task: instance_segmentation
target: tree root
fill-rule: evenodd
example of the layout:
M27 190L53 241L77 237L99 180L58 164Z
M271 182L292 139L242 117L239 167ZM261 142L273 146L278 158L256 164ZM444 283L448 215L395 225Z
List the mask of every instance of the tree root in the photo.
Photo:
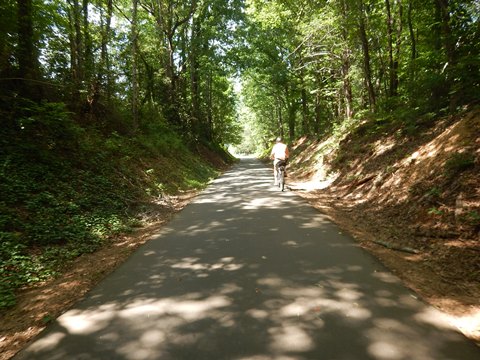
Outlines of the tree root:
M385 242L378 240L370 240L374 243L385 247L389 249L399 251L415 254L419 254L420 252L421 251L408 247L403 247L397 246L393 244Z

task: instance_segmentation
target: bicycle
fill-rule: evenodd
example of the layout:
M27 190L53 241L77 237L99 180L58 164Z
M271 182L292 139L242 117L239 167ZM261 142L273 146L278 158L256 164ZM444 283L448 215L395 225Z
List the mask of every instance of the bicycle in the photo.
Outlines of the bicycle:
M285 186L285 177L286 161L284 160L280 160L276 165L276 182L283 193Z

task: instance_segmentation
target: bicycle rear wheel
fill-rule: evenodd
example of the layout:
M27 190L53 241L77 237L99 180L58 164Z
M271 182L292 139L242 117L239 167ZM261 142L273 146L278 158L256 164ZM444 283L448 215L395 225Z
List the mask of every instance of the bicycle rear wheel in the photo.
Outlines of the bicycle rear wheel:
M285 179L285 173L284 169L279 169L278 176L278 183L279 187L282 192L284 191Z

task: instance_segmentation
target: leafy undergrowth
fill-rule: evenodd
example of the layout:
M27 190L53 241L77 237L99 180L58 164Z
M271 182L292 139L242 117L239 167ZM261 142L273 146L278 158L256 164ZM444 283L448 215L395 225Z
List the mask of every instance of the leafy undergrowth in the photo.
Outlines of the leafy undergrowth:
M49 103L41 104L23 102L18 110L5 106L1 115L5 123L0 132L0 310L15 305L17 290L59 274L75 259L80 255L97 251L111 238L130 231L139 226L152 213L151 208L165 205L171 195L188 190L201 188L218 174L217 170L232 160L223 149L204 144L192 148L186 146L180 137L163 123L149 124L149 128L132 136L111 132L107 135L97 130L80 126L62 104Z
M341 132L322 140L301 139L295 146L292 169L298 181L296 188L315 205L331 215L333 219L359 239L365 247L373 252L428 301L459 318L470 315L469 324L464 324L467 335L479 341L480 336L480 227L480 110L477 106L456 116L436 119L426 117L410 124L385 123L371 120L359 125L347 135Z

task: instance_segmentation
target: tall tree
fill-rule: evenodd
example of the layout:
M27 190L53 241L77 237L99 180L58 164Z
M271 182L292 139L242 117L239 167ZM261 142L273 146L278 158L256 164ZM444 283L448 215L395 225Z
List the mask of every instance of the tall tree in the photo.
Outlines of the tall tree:
M345 107L345 114L348 119L353 116L353 98L351 80L351 50L349 45L347 27L349 23L349 19L348 15L349 11L349 5L346 0L342 0L340 5L341 19L342 28L341 31L341 36L343 45L342 58L342 70L343 88L343 92Z
M132 0L132 11L131 34L131 52L132 74L132 112L133 130L136 131L138 126L139 119L138 118L139 87L138 72L138 66L137 62L138 56L138 35L137 31L138 11L138 0Z
M27 98L36 99L41 98L40 87L36 82L40 76L38 58L38 52L35 45L34 26L34 13L32 0L17 0L17 18L18 40L17 55L18 63L19 91L21 95Z
M396 18L392 12L392 9L390 0L385 0L386 7L387 21L388 54L389 60L389 96L393 97L398 95L398 72L400 49L402 34L402 18L403 12L401 0L396 0L396 6L398 9L398 18Z
M70 52L70 66L72 83L70 84L72 89L71 97L70 101L80 106L80 102L82 90L84 90L84 45L82 28L81 23L81 17L82 9L79 4L79 0L68 0L69 5L68 10L69 22L68 20L69 28Z
M165 39L165 43L167 50L166 54L167 58L165 62L165 72L169 83L169 87L168 91L170 104L167 117L174 123L180 124L181 120L177 110L179 106L177 95L177 78L178 80L177 66L175 62L175 56L177 49L177 43L176 38L183 26L187 25L194 13L197 5L197 0L193 0L188 4L175 0L163 0L161 1L145 1L144 6L155 19L158 29Z
M112 30L111 26L113 14L113 0L107 0L106 11L102 5L101 10L101 47L100 64L99 69L97 75L99 83L101 83L104 88L106 95L107 103L110 104L112 96L112 73L110 57L108 48L111 40Z
M365 82L365 85L367 89L370 107L374 112L376 109L376 98L375 91L372 78L371 63L370 56L370 47L367 34L366 23L366 11L364 3L364 0L358 0L359 14L358 20L359 22L359 32L362 46L363 54L363 66Z

